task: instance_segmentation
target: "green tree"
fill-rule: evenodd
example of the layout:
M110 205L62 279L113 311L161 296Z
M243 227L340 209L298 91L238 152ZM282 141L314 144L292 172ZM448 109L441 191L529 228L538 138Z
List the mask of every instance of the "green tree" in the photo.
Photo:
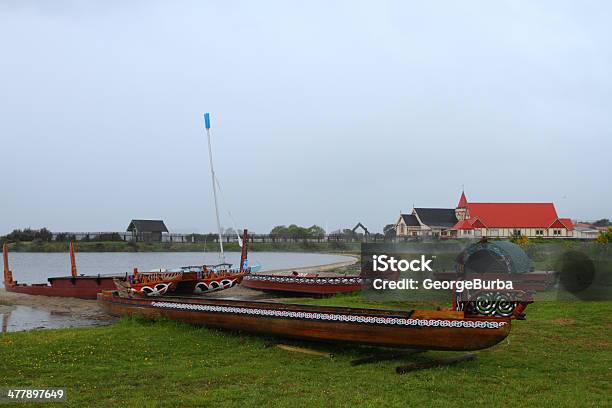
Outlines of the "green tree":
M385 238L390 239L392 239L396 237L396 225L394 224L387 224L383 229L383 231Z
M598 227L604 227L611 226L610 220L606 218L604 218L594 222L592 225Z
M325 235L325 230L321 227L316 225L312 225L312 226L308 228L308 234L310 238L323 238Z
M276 226L271 230L270 235L275 236L273 237L287 238L288 236L288 228L284 225L280 225Z
M308 238L308 233L307 229L299 226L295 224L291 224L287 229L290 237L295 240L300 239Z
M319 226L313 225L307 228L299 226L295 224L288 225L290 226L280 225L276 226L270 231L270 235L275 238L280 238L296 240L314 238L321 238L325 236L325 230Z

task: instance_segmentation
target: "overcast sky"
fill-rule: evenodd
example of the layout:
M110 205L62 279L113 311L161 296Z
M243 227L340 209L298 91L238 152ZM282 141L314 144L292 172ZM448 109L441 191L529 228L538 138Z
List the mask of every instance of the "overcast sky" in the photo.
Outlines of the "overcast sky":
M223 225L231 226L225 211L229 208L240 225L262 233L279 224L321 225L329 230L354 226L359 220L375 232L415 206L455 207L463 184L469 201L554 202L560 216L583 219L612 218L610 167L612 147L612 3L577 1L378 1L244 1L41 1L5 0L0 3L0 234L21 227L47 227L55 231L123 231L132 218L163 218L172 231L213 231L215 226L202 112L212 112L215 163L225 196Z

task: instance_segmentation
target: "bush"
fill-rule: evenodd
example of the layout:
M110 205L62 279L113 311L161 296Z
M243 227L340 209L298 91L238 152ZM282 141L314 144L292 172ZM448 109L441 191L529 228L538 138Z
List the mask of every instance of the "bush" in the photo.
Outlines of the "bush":
M76 241L76 236L72 234L60 233L56 235L55 240L55 241L62 242Z
M27 242L37 240L47 242L51 241L53 236L51 232L46 228L42 228L38 230L29 228L22 229L15 229L9 234L5 237L6 241L11 242L17 242L22 241Z
M607 231L603 232L602 230L597 238L597 243L604 245L606 245L612 242L612 227L608 227Z
M97 242L112 242L123 241L123 240L120 234L116 232L112 233L101 234L95 237L90 239L90 241Z

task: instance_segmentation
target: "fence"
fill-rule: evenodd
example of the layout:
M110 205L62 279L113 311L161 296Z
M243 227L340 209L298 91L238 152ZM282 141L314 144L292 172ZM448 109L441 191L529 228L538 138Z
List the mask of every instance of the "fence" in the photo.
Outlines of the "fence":
M169 233L165 233L161 234L161 239L153 240L148 236L144 234L136 235L131 232L52 232L53 240L64 241L72 240L77 241L123 241L127 242L138 241L152 241L174 243L195 243L218 242L219 238L217 234L201 234L193 233L189 234ZM352 235L338 234L332 234L313 237L304 237L282 236L270 234L249 234L249 242L266 243L271 243L310 242L314 243L331 242L382 242L389 241L381 234L371 234L367 235L359 234ZM238 238L236 234L222 234L223 243L228 243L237 242Z

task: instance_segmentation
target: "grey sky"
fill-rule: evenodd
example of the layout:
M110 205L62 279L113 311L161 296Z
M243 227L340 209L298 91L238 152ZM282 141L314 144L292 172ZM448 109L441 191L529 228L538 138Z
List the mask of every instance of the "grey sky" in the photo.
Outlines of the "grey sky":
M329 230L352 226L359 220L375 231L415 206L455 206L463 183L470 201L554 201L560 216L585 219L612 217L609 170L612 147L612 5L606 1L339 2L230 2L16 1L0 2L0 159L1 189L0 234L19 227L48 227L54 231L123 230L131 218L163 218L173 231L212 231L214 224L210 182L201 114L206 110L212 113L216 164L227 203L240 224L265 233L275 224L327 225Z

